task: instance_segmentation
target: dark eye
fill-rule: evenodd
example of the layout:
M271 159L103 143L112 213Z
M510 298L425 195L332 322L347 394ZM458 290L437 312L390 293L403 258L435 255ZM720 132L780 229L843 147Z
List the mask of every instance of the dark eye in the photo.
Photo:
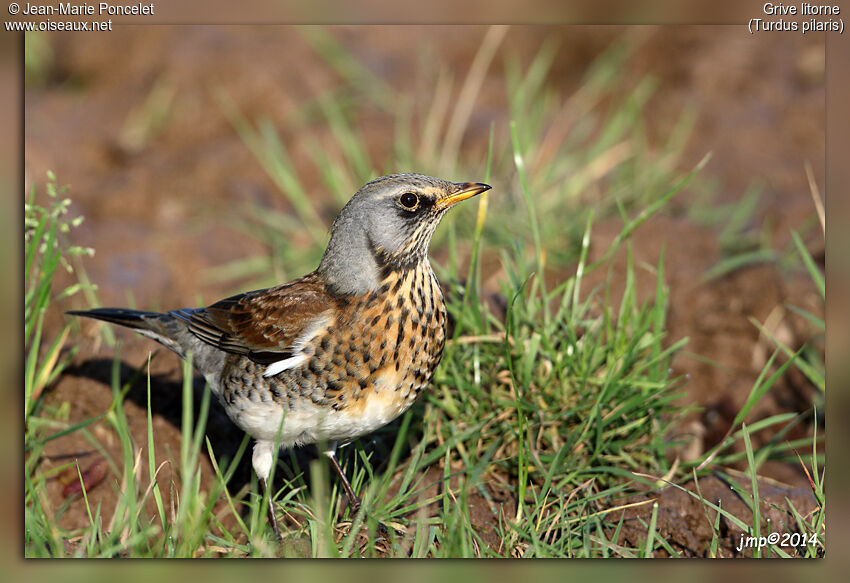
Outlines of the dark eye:
M415 194L410 192L402 194L399 198L399 204L405 208L409 210L413 210L418 206L419 202L419 197Z

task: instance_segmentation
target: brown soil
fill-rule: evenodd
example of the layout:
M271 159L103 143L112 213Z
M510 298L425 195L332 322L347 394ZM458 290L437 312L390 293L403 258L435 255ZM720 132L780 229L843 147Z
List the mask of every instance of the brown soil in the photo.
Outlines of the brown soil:
M319 140L329 139L325 126L303 127L296 123L306 102L342 80L293 30L274 27L127 27L112 35L51 34L53 60L46 84L26 91L26 183L41 186L48 168L72 188L73 212L87 217L74 234L75 242L98 250L84 265L104 305L133 305L153 309L206 304L233 292L233 284L207 280L204 270L239 258L268 253L260 242L232 226L243 205L254 201L281 212L291 210L223 114L211 88L223 87L249 119L268 118L278 127L311 197L328 200L298 133L312 131ZM681 167L687 170L710 150L715 155L703 173L721 187L720 202L737 201L754 180L765 186L751 231L762 231L776 249L789 245L789 228L810 229L809 248L823 262L823 240L816 228L803 163L811 162L818 185L824 185L824 37L818 34L748 36L738 27L672 27L638 29L644 39L627 65L624 86L649 73L661 84L645 116L650 136L663 142L685 103L697 106L698 118ZM692 438L678 453L682 459L693 459L718 442L730 426L772 349L747 318L772 322L774 332L796 348L810 337L807 326L783 307L787 303L822 315L822 305L807 278L767 264L744 268L706 283L700 277L723 256L716 226L699 225L687 212L693 202L686 191L675 199L672 213L648 222L633 234L634 264L656 265L663 245L670 296L670 342L686 336L691 340L673 362L676 375L686 375L684 402L702 408L682 422L681 431ZM461 35L454 27L340 28L332 30L357 59L396 88L428 95L432 86L421 55L449 64L457 81L464 76L486 29L474 28ZM507 123L501 61L507 49L529 58L545 35L559 36L559 51L550 76L569 93L579 85L587 64L624 30L613 28L512 28L490 70L464 147L485 149L489 122ZM92 324L84 322L74 365L48 391L51 405L69 404L68 421L76 422L104 413L114 398L109 388L112 358ZM157 456L165 481L179 468L181 396L179 363L171 354L156 354L152 364L151 401ZM677 551L702 556L711 533L701 507L674 487L652 494L660 503L659 527ZM92 468L89 502L111 518L121 468L110 467L101 481L103 464L91 443L78 432L49 443L43 469L77 458L82 472ZM808 410L815 391L797 372L789 372L750 415L752 421L782 412ZM808 484L798 465L770 462L762 468L778 506L787 494L800 510L812 508ZM173 90L173 98L167 119L138 140L138 114L157 82ZM217 457L233 455L242 437L214 402L207 430ZM146 467L146 387L137 381L123 406ZM389 116L373 113L362 128L378 168L392 145L393 134ZM127 380L144 367L153 344L126 331L117 332L123 344L121 378ZM500 511L481 498L473 500L472 517L487 543L498 544L492 529L512 500L506 494ZM621 228L621 222L607 219L594 227L591 253L600 257ZM90 426L91 435L116 459L121 459L119 442L106 420ZM622 540L637 545L642 532L638 517L648 520L650 504L628 513ZM82 502L74 500L59 521L64 528L79 527L88 521ZM739 517L725 487L713 476L699 484ZM76 473L64 472L51 481L50 497L57 508ZM81 306L73 301L48 315L49 330L56 332L64 321L60 309ZM654 289L654 275L648 269L638 277L639 290L648 296ZM729 528L722 554L733 557L736 531ZM204 487L209 487L212 473L209 459L203 458ZM249 466L242 463L237 488L249 481ZM804 422L787 439L809 434ZM194 390L196 406L202 385Z
M656 528L658 535L666 539L674 552L686 557L710 557L708 542L713 538L715 513L707 510L703 503L693 496L700 495L748 525L753 524L752 512L742 497L731 489L732 481L751 495L752 489L749 477L737 472L730 476L718 474L682 484L686 491L675 487L666 487L651 496L635 499L648 503L624 511L621 542L639 548L645 539L652 512L652 501L658 504ZM783 483L761 478L758 485L762 530L764 536L774 533L793 533L798 531L792 507L806 516L816 508L809 486L795 488ZM753 557L753 549L743 546L741 536L750 536L726 516L721 516L719 524L720 537L716 557ZM794 557L799 549L801 556L806 549L789 548L782 549ZM668 556L666 551L656 551L656 556ZM614 520L621 518L615 514Z

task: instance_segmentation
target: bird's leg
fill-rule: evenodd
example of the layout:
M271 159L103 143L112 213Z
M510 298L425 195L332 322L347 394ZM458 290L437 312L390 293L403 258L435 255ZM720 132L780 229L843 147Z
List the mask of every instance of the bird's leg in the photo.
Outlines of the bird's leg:
M330 449L322 452L328 457L335 472L342 483L348 502L349 507L351 511L352 520L360 511L362 503L361 499L356 495L350 483L339 465L335 454L336 446L335 442ZM382 536L389 536L389 532L386 526L382 523L378 521L378 527L379 531Z
M347 497L350 510L353 518L359 511L361 507L361 500L355 493L350 483L338 463L335 454L336 444L334 443L330 449L323 452L329 459L332 467L340 480Z
M274 508L272 492L269 488L267 480L264 478L260 479L264 491L268 493L268 503L267 512L269 521L277 540L281 541L282 539L276 518Z
M273 496L273 492L268 481L275 458L275 448L272 442L258 440L255 443L252 458L252 465L254 470L261 482L263 490L268 496L268 506L267 511L270 524L278 541L282 540L274 511Z

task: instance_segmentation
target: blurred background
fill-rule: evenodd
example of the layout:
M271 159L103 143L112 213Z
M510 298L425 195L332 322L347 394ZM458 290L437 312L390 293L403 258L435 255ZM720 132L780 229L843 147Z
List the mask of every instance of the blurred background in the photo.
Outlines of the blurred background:
M656 293L659 259L668 296L663 344L688 340L669 363L685 413L676 420L669 462L701 460L739 424L738 415L767 370L772 375L786 356L777 346L798 352L810 368L788 367L749 411L748 423L788 414L803 416L778 439L811 440L814 425L823 428L823 299L811 269L822 272L826 252L818 205L824 184L824 35L748 36L739 27L423 26L305 27L283 26L125 26L118 35L29 34L25 46L25 189L44 201L52 172L56 189L67 185L67 217L85 217L67 230L68 241L82 249L54 286L85 285L52 305L44 317L45 337L59 336L67 325L62 311L100 305L162 310L207 304L227 295L284 282L316 268L336 212L363 183L382 174L413 171L457 181L487 181L493 186L479 234L475 227L483 212L472 204L451 213L435 237L431 253L444 286L461 286L479 236L481 301L502 319L525 258L553 289L576 272L589 219L593 225L585 246L588 261L604 260L607 267L588 274L585 290L606 284L616 305L629 285L642 302ZM74 325L72 372L51 380L46 398L72 424L103 413L113 401L107 374L91 369L113 334L87 323ZM150 370L164 379L154 423L163 447L180 448L179 369L176 360L159 357ZM779 500L810 488L800 464L788 458L762 460L759 474L778 483ZM626 222L662 198L710 152L710 159L668 203L632 233L630 252L611 255ZM146 365L151 344L118 330L125 375ZM50 442L46 454L54 461L90 447L83 436L73 434ZM86 523L85 507L69 501L60 522L67 529ZM128 404L129 426L145 435L144 402ZM46 489L60 506L69 480L56 479ZM92 431L107 449L119 447L97 423ZM114 497L106 487L91 491L108 509ZM775 430L753 436L757 449L777 438ZM729 465L744 468L743 443ZM223 420L217 430L223 435L237 433Z

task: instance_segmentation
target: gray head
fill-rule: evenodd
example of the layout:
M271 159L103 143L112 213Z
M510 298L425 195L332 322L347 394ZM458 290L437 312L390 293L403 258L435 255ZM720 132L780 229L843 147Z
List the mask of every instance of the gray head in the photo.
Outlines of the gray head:
M428 246L434 231L447 210L456 203L488 190L490 186L480 183L455 183L419 174L396 174L376 179L362 187L343 208L333 223L330 241L318 269L319 274L338 293L359 295L379 288L382 269L386 267L405 269L427 260Z

